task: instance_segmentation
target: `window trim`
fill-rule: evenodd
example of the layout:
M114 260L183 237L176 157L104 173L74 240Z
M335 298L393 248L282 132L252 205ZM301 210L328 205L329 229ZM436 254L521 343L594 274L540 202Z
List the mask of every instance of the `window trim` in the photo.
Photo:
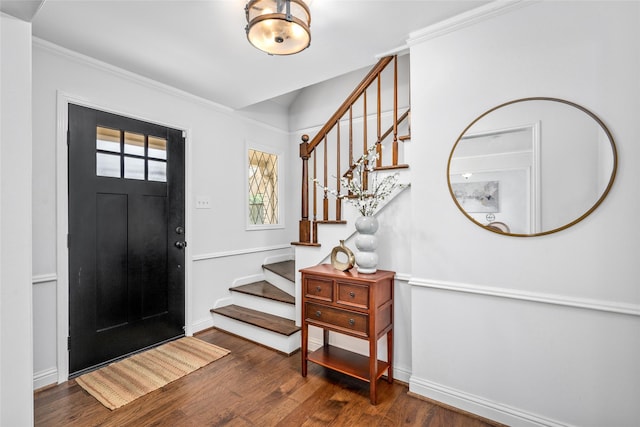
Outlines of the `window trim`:
M252 142L253 141L245 140L245 149L243 153L244 181L244 196L245 227L246 231L270 230L275 229L285 229L285 224L284 210L283 208L285 196L284 173L286 165L286 161L284 151L272 145ZM249 165L248 163L250 150L259 151L277 156L278 174L277 180L278 180L277 188L278 198L277 212L278 224L251 224L249 214L249 196L250 192L249 183Z

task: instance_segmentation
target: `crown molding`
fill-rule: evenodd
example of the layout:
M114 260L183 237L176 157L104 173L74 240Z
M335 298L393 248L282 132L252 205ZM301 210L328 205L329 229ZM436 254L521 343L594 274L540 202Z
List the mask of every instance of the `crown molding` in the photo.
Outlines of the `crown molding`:
M217 103L190 93L162 83L96 59L86 55L76 52L37 37L33 37L33 46L69 59L73 61L125 79L141 85L159 91L191 101L222 112L235 112L232 108Z
M278 132L284 135L290 135L289 129L282 129L243 115L241 110L236 110L232 108L157 81L123 69L80 53L71 50L37 37L32 37L33 46L83 65L91 67L100 71L108 73L117 77L125 79L140 85L199 105L239 119L247 123L253 124L268 130Z
M542 0L497 0L463 13L420 30L410 33L406 45L410 47L424 42L481 22L511 11L540 2Z

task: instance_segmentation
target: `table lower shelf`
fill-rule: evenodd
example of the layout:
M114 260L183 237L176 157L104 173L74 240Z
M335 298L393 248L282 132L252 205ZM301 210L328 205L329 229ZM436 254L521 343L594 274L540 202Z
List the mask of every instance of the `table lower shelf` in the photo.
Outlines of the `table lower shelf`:
M369 357L336 347L332 346L323 346L307 355L307 360L317 364L367 382L371 382L370 373L370 361ZM377 360L377 372L373 381L379 379L387 370L389 366L388 362Z

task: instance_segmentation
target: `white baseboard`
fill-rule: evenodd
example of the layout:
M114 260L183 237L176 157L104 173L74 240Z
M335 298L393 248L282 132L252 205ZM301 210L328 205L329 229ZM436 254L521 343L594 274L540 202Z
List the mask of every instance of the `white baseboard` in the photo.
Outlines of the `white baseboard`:
M411 372L410 368L402 367L400 367L396 365L394 365L393 369L393 373L394 379L403 382L407 384L409 384L411 376Z
M210 315L206 317L192 322L191 327L192 334L214 327L214 322L212 312ZM225 297L215 301L213 308L218 308L224 306L229 305L233 303L232 297Z
M567 427L567 424L543 417L471 394L423 379L411 376L409 382L409 390L413 393L480 416L495 421L514 427Z
M234 287L252 283L260 281L265 279L265 275L263 274L255 274L253 275L245 276L234 279L232 283L231 287Z
M231 296L227 297L221 298L215 301L213 308L218 308L229 305L233 304L233 298Z
M33 389L36 390L49 385L57 384L58 380L58 372L56 368L51 368L46 370L34 373L33 382Z
M192 323L192 331L194 334L201 331L211 328L214 326L213 318L211 315L209 318L201 319Z
M294 259L294 254L292 249L287 253L279 255L273 255L265 258L263 262L264 265L281 262L292 260Z

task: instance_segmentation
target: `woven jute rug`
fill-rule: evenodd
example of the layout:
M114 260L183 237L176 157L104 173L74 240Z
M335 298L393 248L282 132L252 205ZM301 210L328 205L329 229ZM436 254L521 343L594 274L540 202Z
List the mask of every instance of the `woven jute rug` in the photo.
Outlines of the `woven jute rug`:
M112 410L120 407L144 395L192 372L228 354L230 351L193 337L184 337L132 356L76 378L76 382L105 406Z

